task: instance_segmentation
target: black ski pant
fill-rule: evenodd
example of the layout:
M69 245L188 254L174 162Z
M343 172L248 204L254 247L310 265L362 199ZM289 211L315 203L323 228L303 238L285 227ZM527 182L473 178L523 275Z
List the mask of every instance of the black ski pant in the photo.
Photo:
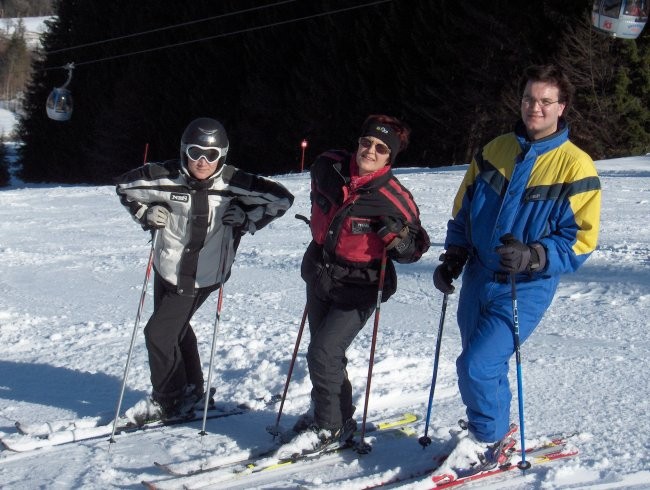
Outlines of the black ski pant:
M196 311L217 287L197 288L195 296L184 296L177 293L177 288L155 273L154 280L154 311L144 330L153 390L152 397L161 403L172 402L183 395L186 385L193 384L197 387L203 387L203 376L196 336L189 322Z
M353 416L355 408L352 402L352 389L346 369L347 361L345 354L347 349L374 311L375 306L355 309L320 299L307 288L308 319L311 337L307 355L308 366L312 387L311 397L314 403L314 422L321 428L335 430L343 426L344 422Z

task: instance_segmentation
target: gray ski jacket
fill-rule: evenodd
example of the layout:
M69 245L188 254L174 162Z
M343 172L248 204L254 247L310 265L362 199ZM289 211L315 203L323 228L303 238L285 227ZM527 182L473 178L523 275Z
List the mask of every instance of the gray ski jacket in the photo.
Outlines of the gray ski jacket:
M294 197L284 186L270 179L248 173L229 165L223 165L211 178L200 181L192 178L186 173L178 159L159 163L150 163L126 173L117 179L116 192L132 217L146 229L146 212L151 205L165 205L171 212L166 228L159 229L154 252L154 267L163 279L176 286L179 294L194 295L197 288L214 287L223 283L228 279L238 245L242 235L247 232L254 233L285 213L292 206ZM247 220L242 228L233 228L222 224L222 216L233 200L246 212Z

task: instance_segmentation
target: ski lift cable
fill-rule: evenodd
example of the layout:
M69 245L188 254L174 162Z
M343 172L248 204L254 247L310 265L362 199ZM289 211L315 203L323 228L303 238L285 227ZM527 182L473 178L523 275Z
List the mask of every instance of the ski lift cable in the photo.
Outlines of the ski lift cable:
M163 31L196 24L250 12L253 11L295 2L297 0L283 0L272 4L240 10L214 16L163 27L153 29L136 33L129 34L112 38L77 45L45 52L46 55L50 55L68 51L107 43Z
M319 13L301 17L253 27L187 41L136 51L121 54L87 61L74 63L74 67L86 65L133 56L191 44L208 40L226 37L239 34L256 31L287 24L340 13L387 3L394 0L378 0L363 4ZM65 68L65 66L56 66L41 69L37 71L47 71L57 69Z

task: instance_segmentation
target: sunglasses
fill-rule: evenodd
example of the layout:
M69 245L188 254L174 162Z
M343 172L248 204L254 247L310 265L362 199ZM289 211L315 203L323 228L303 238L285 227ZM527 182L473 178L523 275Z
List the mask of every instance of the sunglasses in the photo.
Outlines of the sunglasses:
M369 150L374 144L376 153L380 155L386 155L390 153L390 148L384 144L379 142L373 141L366 137L361 137L358 141L359 145L364 148Z
M211 165L215 165L218 161L222 154L222 149L217 147L205 147L197 145L187 145L185 152L188 158L192 160L197 161L203 158Z

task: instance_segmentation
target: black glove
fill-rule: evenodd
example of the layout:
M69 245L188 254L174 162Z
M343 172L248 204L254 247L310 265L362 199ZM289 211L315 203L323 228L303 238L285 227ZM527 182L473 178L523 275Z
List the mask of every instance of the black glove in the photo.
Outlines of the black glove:
M401 220L388 216L379 218L380 224L377 233L384 241L388 241L388 235L392 234L397 235L385 246L389 250L395 248L398 244L406 238L408 238L408 226L404 224Z
M227 226L230 226L235 228L239 228L243 227L246 223L248 219L246 214L242 208L237 204L232 202L229 206L224 213L222 217L222 223Z
M453 280L459 277L468 258L468 253L466 249L457 246L451 245L445 253L440 256L440 259L443 263L436 268L433 275L434 286L444 294L450 294L454 292L455 288L452 284Z
M151 205L147 210L144 217L143 224L145 228L150 229L156 229L165 228L169 220L170 212L165 206L161 205Z
M536 270L543 269L546 264L546 253L544 247L539 243L534 243L529 246L521 242L513 234L507 234L499 238L503 245L496 248L496 252L500 255L500 265L503 271L510 273L531 272Z
M380 237L386 242L388 235L391 234L397 235L386 245L386 249L390 252L393 258L397 258L409 256L414 252L415 243L414 238L410 232L409 226L400 220L389 216L379 218L381 224L377 232Z

